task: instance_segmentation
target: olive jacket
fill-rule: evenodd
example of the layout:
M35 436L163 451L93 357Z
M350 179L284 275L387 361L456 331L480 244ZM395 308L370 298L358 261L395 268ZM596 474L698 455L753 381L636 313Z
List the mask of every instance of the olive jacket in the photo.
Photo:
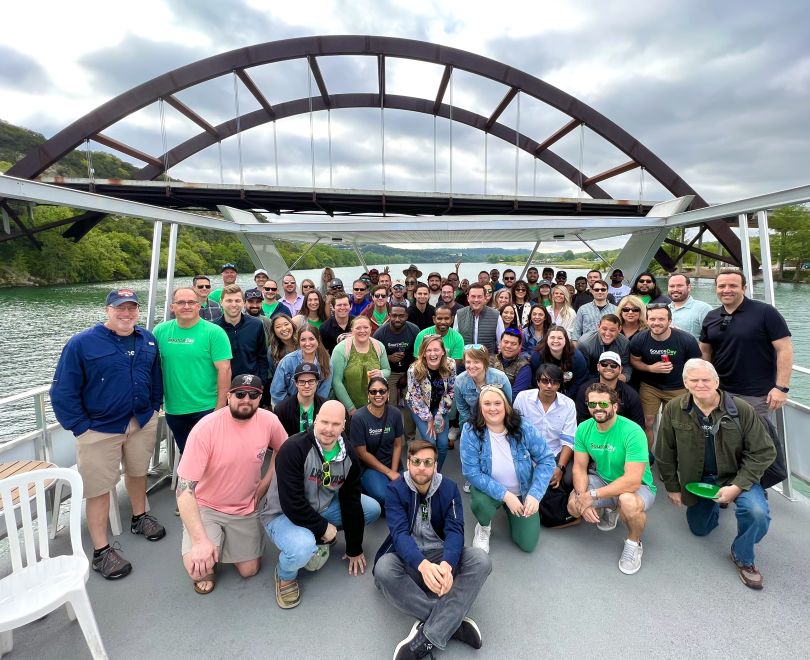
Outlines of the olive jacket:
M743 400L720 391L721 398L719 406L711 414L718 473L716 483L722 486L733 484L746 491L759 481L776 456L776 450L772 440L753 408ZM698 498L684 489L685 484L700 481L703 475L705 446L704 433L697 419L691 394L687 393L672 400L664 407L654 456L667 492L681 492L683 504L691 506L698 502ZM729 412L728 403L731 398L739 413L736 421Z

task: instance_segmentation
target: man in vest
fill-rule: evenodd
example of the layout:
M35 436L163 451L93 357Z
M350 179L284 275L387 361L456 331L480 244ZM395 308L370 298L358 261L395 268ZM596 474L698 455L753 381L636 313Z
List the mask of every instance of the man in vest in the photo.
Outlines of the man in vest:
M506 328L500 340L500 351L496 354L490 356L490 366L505 373L511 384L513 400L521 392L531 388L531 367L528 359L521 354L522 333L514 328Z
M484 346L493 354L497 352L497 348L504 330L504 324L497 310L485 305L485 295L484 284L474 283L469 286L467 297L469 306L457 312L454 324L454 329L460 332L466 344L480 344Z

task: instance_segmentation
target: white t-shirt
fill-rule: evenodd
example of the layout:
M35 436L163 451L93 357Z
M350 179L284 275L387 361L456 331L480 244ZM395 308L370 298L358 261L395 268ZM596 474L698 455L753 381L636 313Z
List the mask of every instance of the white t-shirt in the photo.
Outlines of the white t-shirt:
M520 495L519 483L516 472L509 442L506 436L506 432L500 433L489 431L491 445L492 459L492 478L496 481L501 484L510 492L516 495Z

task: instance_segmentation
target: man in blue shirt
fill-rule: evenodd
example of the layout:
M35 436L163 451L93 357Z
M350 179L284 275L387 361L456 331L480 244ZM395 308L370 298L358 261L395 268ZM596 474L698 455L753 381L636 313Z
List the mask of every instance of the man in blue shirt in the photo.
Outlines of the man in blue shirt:
M401 611L417 619L410 632L397 646L394 653L394 660L418 659L431 654L433 647L444 649L450 639L457 639L477 649L482 647L481 633L476 623L466 616L492 569L489 555L481 549L464 547L463 505L457 485L437 471L437 448L427 441L417 440L408 445L408 468L403 477L389 483L385 503L389 534L377 554L373 571L376 585L391 604Z
M145 512L146 475L155 446L158 414L163 398L163 384L156 340L151 333L138 326L139 302L135 291L122 288L110 292L106 301L107 321L73 336L64 348L56 369L51 389L51 400L56 417L63 427L75 434L78 470L83 480L89 532L94 546L92 568L108 579L124 578L131 570L131 564L108 543L107 531L110 491L118 484L120 465L124 466L125 482L132 507L131 533L145 536L151 542L165 537L165 529L154 517Z

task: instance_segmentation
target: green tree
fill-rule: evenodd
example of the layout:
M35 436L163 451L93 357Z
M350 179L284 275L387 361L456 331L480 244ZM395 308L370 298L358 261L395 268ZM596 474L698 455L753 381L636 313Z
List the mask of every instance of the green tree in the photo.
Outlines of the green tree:
M778 266L778 277L782 280L785 266L789 262L794 262L798 271L802 263L810 254L807 249L810 242L810 210L801 204L777 208L769 215L769 227L776 232L779 239L775 249Z

